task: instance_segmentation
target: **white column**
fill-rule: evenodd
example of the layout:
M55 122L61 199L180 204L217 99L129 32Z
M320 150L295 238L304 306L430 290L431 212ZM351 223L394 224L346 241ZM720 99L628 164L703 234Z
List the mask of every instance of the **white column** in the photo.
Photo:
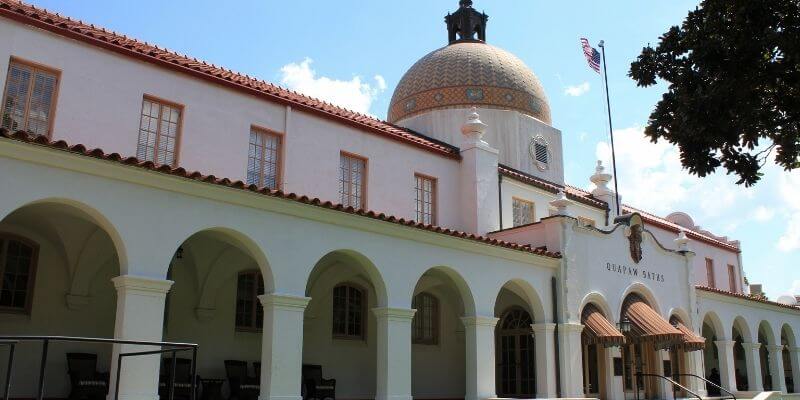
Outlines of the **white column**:
M745 353L748 382L748 391L755 391L759 392L763 391L763 382L761 372L760 348L762 344L758 343L742 343Z
M769 345L767 347L769 355L769 366L771 370L772 382L772 390L786 393L785 373L783 365L783 359L782 355L783 345Z
M378 336L376 400L412 400L411 366L412 364L411 331L412 320L416 310L412 309L392 308L374 308L372 312L376 315Z
M537 398L556 398L555 360L554 335L555 323L541 323L531 325L533 332L535 346L536 368L536 388Z
M584 397L583 386L582 352L581 333L584 327L580 324L565 323L558 326L559 330L561 361L561 375L562 397L571 398L579 398Z
M605 349L606 356L604 360L606 373L604 378L606 390L605 397L609 399L620 399L624 398L624 384L622 375L618 376L614 376L614 359L618 358L622 361L622 353L620 347L610 347Z
M466 393L465 400L483 400L496 397L495 352L495 327L499 318L482 316L461 317L465 328L466 350Z
M728 391L734 392L737 390L736 385L734 355L733 350L736 342L729 340L723 340L719 341L714 341L718 348L721 386Z
M800 347L789 347L789 355L792 374L794 386L794 393L800 393Z
M116 316L114 338L119 339L145 341L162 341L162 336L164 312L166 295L173 283L172 281L125 275L112 278L117 293ZM161 355L126 357L122 360L119 383L115 381L117 370L117 362L119 354L124 353L157 350L157 347L132 345L113 345L110 388L108 398L113 400L118 383L120 400L158 400L158 384Z
M303 323L304 311L311 298L305 297L276 294L268 294L258 296L264 310L261 353L260 400L301 400L302 353L303 347Z
M705 378L705 370L703 360L703 353L702 349L697 351L690 352L686 354L690 361L690 373L700 376ZM689 377L687 381L689 389L704 397L707 396L707 389L704 381L696 378Z

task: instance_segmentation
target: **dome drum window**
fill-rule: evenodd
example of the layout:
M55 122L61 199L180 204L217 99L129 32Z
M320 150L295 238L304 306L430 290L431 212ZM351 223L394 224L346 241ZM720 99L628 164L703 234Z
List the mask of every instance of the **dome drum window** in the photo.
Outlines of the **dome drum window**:
M537 136L531 140L529 147L530 156L536 164L537 168L544 170L548 169L550 161L550 153L549 146L546 140L541 136Z

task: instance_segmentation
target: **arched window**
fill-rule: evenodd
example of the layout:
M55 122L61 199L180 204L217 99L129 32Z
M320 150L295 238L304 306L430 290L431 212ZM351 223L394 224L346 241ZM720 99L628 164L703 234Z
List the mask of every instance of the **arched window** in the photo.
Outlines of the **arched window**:
M34 281L38 252L38 246L34 243L20 237L0 233L0 280L2 284L0 288L0 311L20 313L30 313L33 296Z
M417 310L412 321L412 343L433 345L438 344L439 328L439 306L438 299L425 291L414 296L411 307Z
M332 333L335 338L355 339L365 339L366 295L365 291L357 287L347 284L335 286L333 293Z
M236 309L236 329L244 331L260 331L263 326L263 309L257 296L264 294L264 287L262 275L259 271L243 271L238 274L237 286Z

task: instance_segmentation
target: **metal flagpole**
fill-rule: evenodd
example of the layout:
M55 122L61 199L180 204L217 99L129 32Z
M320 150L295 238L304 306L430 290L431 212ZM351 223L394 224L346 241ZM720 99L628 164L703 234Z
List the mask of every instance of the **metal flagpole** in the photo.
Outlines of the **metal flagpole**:
M607 73L604 42L602 39L598 45L601 49L604 76L604 80L606 95L608 118L612 155L612 166L614 181L616 212L619 217L620 214L620 205L618 185L618 178L616 166L614 139L611 115L609 91L607 77Z

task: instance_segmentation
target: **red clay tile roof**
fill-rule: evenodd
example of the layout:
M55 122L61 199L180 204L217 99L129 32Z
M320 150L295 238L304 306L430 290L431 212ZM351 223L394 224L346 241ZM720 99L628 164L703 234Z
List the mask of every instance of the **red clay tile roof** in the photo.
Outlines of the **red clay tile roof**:
M553 258L562 258L560 253L547 251L547 248L533 248L529 245L525 245L504 241L433 225L429 225L368 210L356 209L316 198L259 187L255 185L248 185L241 181L232 181L227 178L218 178L213 175L205 175L196 171L187 171L181 167L175 168L165 165L157 165L149 161L144 162L134 157L124 158L117 153L106 154L102 149L89 149L82 144L70 145L62 140L52 141L43 136L33 136L21 131L11 133L0 127L0 138L7 140L9 139L34 145L39 145L62 151L112 162L174 176L250 192L342 212L441 234L528 253Z
M561 190L564 190L568 198L603 210L608 210L608 205L604 202L594 198L592 194L582 189L569 185L562 186L557 184L512 168L504 165L499 165L499 171L503 175L520 181L553 193L557 193ZM685 232L688 238L699 241L737 253L742 252L739 247L731 243L720 240L716 238L681 226L665 219L639 209L623 204L623 213L631 213L635 212L641 215L644 222L678 234L677 233L682 230Z
M543 190L553 193L557 193L563 190L569 199L580 202L584 204L606 210L608 207L606 203L594 198L589 194L581 190L568 185L564 186L545 180L501 164L498 167L500 173L504 176L526 183Z
M695 289L704 291L742 299L771 305L793 310L800 312L800 307L793 306L787 305L772 301L756 298L745 294L739 293L735 293L728 291L715 288L707 287L708 286L697 285Z
M249 76L241 74L192 58L97 27L53 13L43 9L14 0L0 0L0 15L10 19L146 62L167 68L272 101L321 117L333 120L376 135L409 144L449 158L460 159L460 154L458 148L395 125L327 103Z

